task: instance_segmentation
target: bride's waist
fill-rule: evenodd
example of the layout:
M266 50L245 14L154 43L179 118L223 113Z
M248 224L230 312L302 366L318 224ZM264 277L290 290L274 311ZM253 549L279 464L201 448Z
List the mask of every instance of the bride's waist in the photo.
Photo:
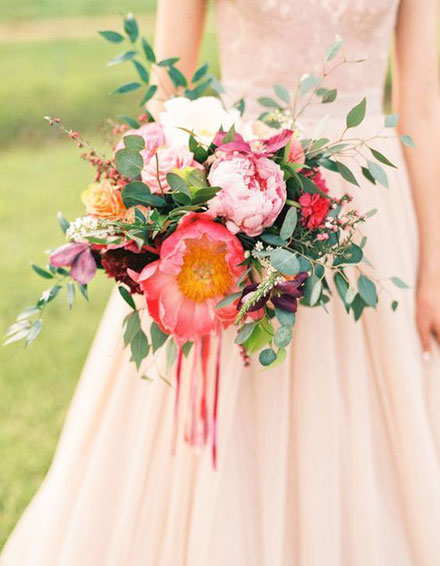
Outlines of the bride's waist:
M371 88L361 91L337 91L335 101L327 103L320 103L320 97L314 96L309 104L310 93L297 98L295 111L299 112L305 106L301 114L301 120L319 121L326 115L329 120L341 120L347 115L349 111L365 97L367 114L370 117L383 117L383 103L384 93L382 88ZM269 97L279 101L282 107L286 104L277 98L272 87L250 86L245 86L239 81L232 81L224 80L223 84L227 102L235 103L242 97L245 102L245 112L247 118L255 118L263 112L271 109L261 105L257 100L262 97Z

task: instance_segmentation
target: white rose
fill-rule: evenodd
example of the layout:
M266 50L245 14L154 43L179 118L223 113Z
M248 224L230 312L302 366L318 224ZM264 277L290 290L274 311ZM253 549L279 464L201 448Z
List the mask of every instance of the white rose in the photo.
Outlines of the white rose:
M215 135L220 129L226 131L235 123L240 119L240 112L236 109L226 110L218 98L211 96L207 96L192 100L182 97L176 97L165 102L165 112L161 113L159 117L159 121L163 126L167 143L167 145L176 147L188 146L189 133L183 130L184 129L194 133L196 139L204 144L208 145L212 142Z

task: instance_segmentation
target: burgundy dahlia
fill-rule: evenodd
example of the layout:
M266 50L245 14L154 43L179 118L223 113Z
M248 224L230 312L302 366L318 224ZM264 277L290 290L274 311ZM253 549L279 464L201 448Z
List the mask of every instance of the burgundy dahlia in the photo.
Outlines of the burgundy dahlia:
M125 248L117 248L105 252L101 257L102 266L109 277L128 286L132 294L142 294L141 288L127 273L127 269L131 269L136 272L140 273L147 264L154 260L155 256L149 252L140 252L138 253L130 251Z

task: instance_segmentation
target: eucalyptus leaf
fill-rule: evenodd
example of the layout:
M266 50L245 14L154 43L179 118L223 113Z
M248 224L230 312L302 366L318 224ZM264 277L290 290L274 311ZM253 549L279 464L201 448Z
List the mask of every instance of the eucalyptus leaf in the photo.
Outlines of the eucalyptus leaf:
M274 84L274 89L275 93L279 99L288 104L289 104L290 100L290 94L287 88L286 88L282 85L278 84Z
M137 54L138 53L134 50L130 50L120 54L111 60L107 63L107 66L113 66L133 59Z
M378 164L367 159L367 164L368 170L373 178L379 183L384 186L388 188L388 179L386 174L383 168Z
M366 112L366 98L364 97L359 104L358 104L351 109L346 118L346 128L352 128L357 127L363 120L365 116Z
M147 206L162 207L166 205L166 201L157 195L151 193L147 185L140 181L133 181L124 186L121 192L122 199L125 207L130 208L134 206Z
M187 81L185 77L181 71L174 67L169 67L168 70L168 74L175 87L186 87L187 85Z
M277 101L270 97L264 96L266 97L261 97L257 99L259 103L260 104L265 107L271 108L275 108L279 109L280 105Z
M118 172L122 175L129 178L134 178L138 177L143 167L143 159L141 155L138 151L127 149L122 149L117 151L115 155L115 166Z
M288 240L293 234L297 224L298 216L297 210L294 206L287 211L287 212L280 230L280 236L282 240Z
M205 63L197 69L193 75L192 79L192 83L195 83L204 77L208 71L209 65L208 63Z
M125 17L124 22L124 29L129 38L132 42L136 41L139 35L139 30L137 22L133 15L133 14L130 13Z
M259 360L262 366L268 366L271 364L276 360L277 356L275 352L272 348L268 348L263 350L262 350L259 355Z
M242 293L241 292L237 292L229 295L222 300L216 304L216 308L219 309L229 305L239 298L241 297Z
M143 137L138 135L126 135L123 139L125 147L130 150L137 151L139 152L145 148L145 141Z
M144 53L146 57L149 62L154 63L156 62L156 59L154 51L148 41L144 38L142 38L142 46Z
M134 310L136 309L136 306L133 298L129 292L126 288L120 285L117 287L120 294L126 303Z
M340 162L337 162L337 169L338 171L344 179L354 185L359 186L359 184L356 178L350 169L344 164Z
M123 42L125 38L124 37L123 35L117 32L110 30L106 30L104 31L100 31L98 32L103 38L112 43L119 43Z
M323 96L321 102L324 103L331 103L336 99L337 95L337 89L329 89Z
M122 85L110 93L113 94L123 94L137 90L142 87L141 83L137 82L131 82Z
M66 219L60 211L58 212L57 213L57 218L60 226L63 232L66 233L70 225L70 222L66 220Z
M158 89L158 85L150 85L143 97L141 101L140 105L143 106L155 95Z
M337 54L338 54L344 43L343 39L338 39L338 40L331 44L327 49L325 56L325 61L330 61L335 58Z
M150 79L149 74L146 68L139 62L135 60L132 61L132 62L139 76L143 82L148 84Z
M130 343L131 356L131 360L135 362L138 371L142 362L147 356L149 352L149 346L147 338L144 332L140 329L135 335L132 339Z
M377 306L377 292L375 283L365 275L360 275L358 279L358 291L360 295L366 304L374 308Z
M168 339L169 335L162 331L157 323L153 321L150 328L150 332L153 351L154 352L161 348Z
M306 281L304 287L304 300L309 306L313 306L318 303L320 297L322 292L322 283L320 279L315 275L311 275Z
M31 266L35 273L36 273L41 277L47 279L52 279L54 278L53 274L46 270L33 263L32 262Z
M274 344L279 348L284 348L288 346L292 338L292 331L291 326L280 326L277 330L274 335Z
M386 165L395 168L397 167L385 156L380 152L370 147L369 148L372 154L377 160Z
M343 255L336 257L333 263L334 267L345 264L356 264L360 262L363 257L363 253L361 248L355 244L351 244L346 250L345 248Z
M400 137L401 142L406 146L415 148L416 146L416 145L410 136L406 134L402 135Z
M125 346L128 346L141 327L139 314L137 310L133 310L125 319L125 323L124 342Z
M283 310L276 307L275 308L275 315L281 326L293 326L295 323L295 313Z
M281 248L277 248L271 252L270 257L270 261L272 266L276 269L282 273L286 275L294 275L298 274L300 269L300 265L296 255L292 252Z
M400 288L404 289L408 289L410 288L409 285L408 285L398 277L394 276L390 278L394 285L395 285Z
M387 128L393 128L397 126L399 119L399 115L397 114L390 114L392 115L388 115L385 117L384 126Z
M241 345L243 344L249 339L253 332L256 326L256 322L251 322L243 325L239 330L237 334L235 339L235 343Z

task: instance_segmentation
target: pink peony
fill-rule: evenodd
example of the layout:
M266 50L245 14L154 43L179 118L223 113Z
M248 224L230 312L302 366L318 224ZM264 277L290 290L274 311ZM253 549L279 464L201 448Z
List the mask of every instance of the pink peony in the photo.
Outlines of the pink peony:
M208 180L212 186L220 186L222 190L210 201L210 211L216 216L225 218L227 227L234 233L241 231L252 237L261 234L266 227L272 226L284 206L286 199L286 187L281 169L277 164L266 157L258 157L251 154L241 155L233 153L218 158L214 163L209 173Z
M115 148L115 153L120 150L125 148L124 141L124 136L135 135L141 136L145 142L145 149L140 153L143 155L144 161L147 161L156 150L165 144L165 137L162 125L155 122L151 122L141 126L140 128L127 130L124 134L122 139L118 143Z
M212 219L209 214L200 214L190 213L181 222L176 231L163 242L158 260L146 266L140 274L129 269L128 274L140 285L145 295L150 314L165 332L174 336L179 343L197 340L203 336L214 335L236 315L236 305L231 305L219 309L215 307L222 298L236 290L236 285L245 268L239 265L244 261L244 254L241 242L223 226Z
M167 173L186 168L190 166L193 167L201 168L200 164L195 161L193 153L184 147L176 149L163 147L158 149L154 155L147 161L141 173L142 180L149 186L152 192L156 193L161 192L161 188L165 193L171 189L166 180Z

